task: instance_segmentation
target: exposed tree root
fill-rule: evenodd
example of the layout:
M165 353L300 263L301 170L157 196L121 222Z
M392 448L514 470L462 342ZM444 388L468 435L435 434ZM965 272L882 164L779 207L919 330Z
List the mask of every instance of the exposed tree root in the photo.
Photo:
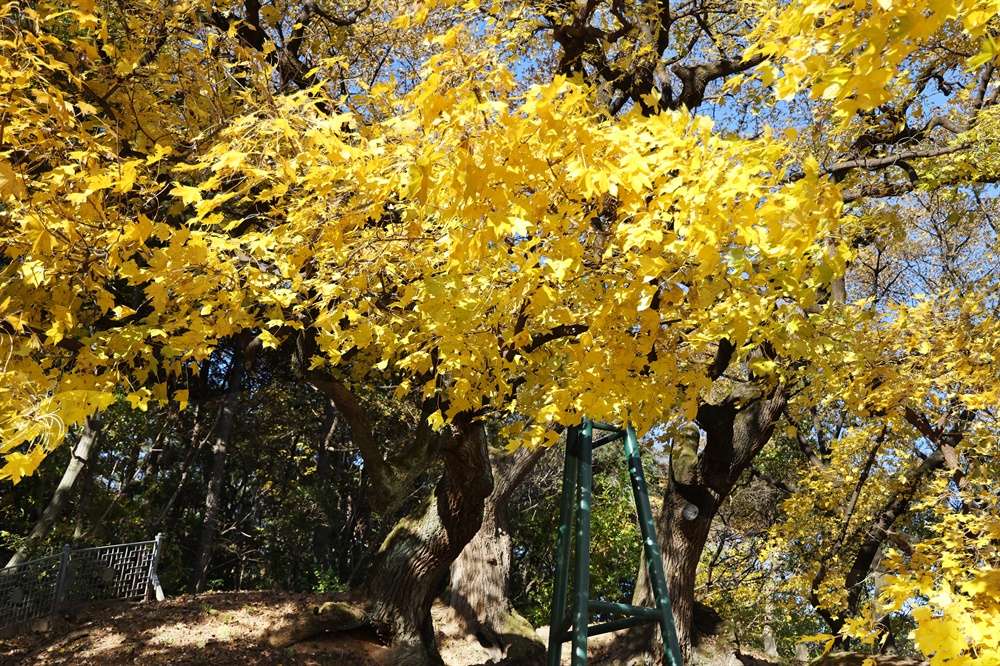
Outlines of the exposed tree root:
M318 606L314 606L310 612L304 613L290 622L273 629L268 636L269 645L279 648L284 648L329 632L343 632L361 628L369 625L367 606L349 601L330 601Z
M512 610L503 618L501 639L504 643L505 658L497 663L497 666L542 666L545 662L545 655L546 647L530 623L519 614Z

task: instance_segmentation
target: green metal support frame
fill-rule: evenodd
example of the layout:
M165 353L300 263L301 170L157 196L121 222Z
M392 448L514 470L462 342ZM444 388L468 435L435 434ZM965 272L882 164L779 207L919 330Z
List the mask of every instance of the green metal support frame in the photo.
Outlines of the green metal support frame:
M562 642L572 641L572 666L586 666L588 637L651 622L659 623L668 666L682 666L678 642L650 504L635 432L630 425L624 429L601 423L594 423L585 418L581 425L568 428L557 544L557 562L547 658L547 666L559 666ZM655 608L589 600L590 523L592 496L592 456L595 448L616 440L623 440L634 496L647 566L656 602ZM626 617L589 626L590 611L603 614L616 613ZM567 600L571 555L573 555L574 580L571 611L567 616ZM609 433L594 441L593 433L595 429ZM575 510L575 550L574 554L572 529Z

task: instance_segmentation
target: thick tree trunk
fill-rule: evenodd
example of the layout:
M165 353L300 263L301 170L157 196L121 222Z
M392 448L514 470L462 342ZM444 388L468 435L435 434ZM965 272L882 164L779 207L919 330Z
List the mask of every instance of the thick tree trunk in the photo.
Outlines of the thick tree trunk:
M682 514L689 501L669 482L657 520L657 533L678 639L685 665L690 661L690 649L693 642L692 625L695 603L694 595L697 567L713 520L721 501L709 493L699 504L699 514L695 520L687 520ZM660 663L664 658L658 626L649 623L636 628L620 636L615 642L612 663L619 664ZM652 590L644 560L640 567L632 603L643 606L654 606Z
M696 604L694 594L697 567L715 515L739 478L770 438L787 398L782 385L765 394L759 387L744 383L719 404L701 404L697 416L698 425L706 432L705 446L701 449L698 431L690 426L677 440L671 454L671 467L657 524L658 535L679 643L685 664L691 663L693 638L692 623ZM658 631L654 625L643 625L619 635L609 653L611 663L634 664L649 660L660 664L664 658ZM649 606L654 604L644 563L638 575L633 603ZM685 509L691 506L698 510L694 519L684 518Z
M482 526L451 566L448 603L468 635L475 637L497 662L506 658L506 663L526 664L544 661L545 646L535 633L529 622L514 611L509 600L509 586L512 551L508 512L510 497L548 449L539 447L533 450L520 449L509 455L492 454L495 486L485 505Z
M470 415L458 415L450 425L451 433L441 446L445 469L443 476L429 499L415 514L401 520L386 539L377 555L362 592L371 603L370 619L375 630L399 649L398 664L441 664L434 639L430 610L437 589L454 561L481 527L485 500L494 489L485 433L481 423L473 421Z
M214 435L212 472L207 492L197 559L192 575L190 586L192 593L204 592L207 572L213 549L229 444L236 411L240 395L245 367L242 353L238 349L234 353L229 372L227 392Z
M451 565L480 528L485 500L494 489L486 437L481 423L474 421L471 415L461 414L454 418L440 447L444 462L444 472L431 496L409 515L400 520L382 544L361 587L349 595L350 601L328 603L271 634L271 644L284 646L324 632L351 629L363 625L370 627L396 651L392 663L396 666L410 666L442 663L435 641L430 610L433 600Z
M92 449L98 438L101 430L101 414L96 414L86 420L79 441L73 449L66 469L49 503L21 546L5 566L10 567L25 561L36 544L47 535L62 512L65 504L78 477L86 465Z

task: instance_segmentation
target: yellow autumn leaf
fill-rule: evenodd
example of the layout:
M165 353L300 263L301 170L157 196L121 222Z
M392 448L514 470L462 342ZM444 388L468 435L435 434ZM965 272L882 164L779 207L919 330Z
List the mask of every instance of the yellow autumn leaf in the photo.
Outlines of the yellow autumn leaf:
M180 199L185 205L189 205L197 203L202 200L201 193L197 187L176 185L170 192L171 195Z

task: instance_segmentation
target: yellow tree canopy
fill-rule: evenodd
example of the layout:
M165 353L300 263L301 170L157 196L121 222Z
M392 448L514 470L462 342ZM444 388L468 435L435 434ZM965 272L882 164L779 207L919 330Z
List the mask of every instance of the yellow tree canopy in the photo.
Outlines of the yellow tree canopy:
M712 121L680 112L602 118L586 85L563 78L517 93L514 73L490 51L473 53L467 28L454 28L437 40L442 52L428 59L415 86L376 82L369 92L336 99L324 85L275 96L266 58L206 63L206 48L222 34L190 35L191 11L173 9L158 60L121 74L77 35L101 35L109 20L85 12L45 5L29 19L8 8L8 22L32 20L41 30L15 32L9 48L6 131L19 170L6 188L4 317L7 353L3 446L9 453L4 474L16 478L31 471L67 425L112 401L117 389L141 409L149 399L186 399L167 388L208 354L219 339L252 328L267 346L304 326L314 330L321 354L312 360L360 377L374 371L402 373L401 389L441 395L440 422L460 411L505 408L527 414L536 425L525 436L539 442L549 422L570 422L586 411L601 419L631 417L646 427L676 404L678 384L698 389L708 382L692 364L725 336L742 348L766 339L789 359L809 353L817 291L844 268L846 248L826 247L840 221L840 197L813 165L804 179L786 179L780 141L728 139L713 131ZM108 94L130 110L138 106L134 128L110 123L99 104ZM760 361L760 373L773 371L774 362ZM142 61L142 45L128 51Z

